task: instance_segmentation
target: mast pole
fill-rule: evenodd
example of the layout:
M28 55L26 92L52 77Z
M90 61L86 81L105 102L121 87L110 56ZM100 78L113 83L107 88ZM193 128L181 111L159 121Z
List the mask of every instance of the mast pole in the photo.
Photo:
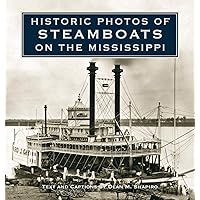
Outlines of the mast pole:
M47 136L47 105L44 106L45 112L45 125L44 123L45 127L44 128L45 132L45 136Z
M132 123L131 108L131 101L129 101L129 130L130 134L129 139L130 142L132 141L132 130L131 132L132 127ZM129 169L132 170L133 166L133 160L132 153L131 148L132 150L131 143L129 146L130 153L129 162Z
M173 158L174 156L173 160L174 158L173 162L174 161L173 163L175 173L176 171L176 59L174 59L174 124L173 137L174 141L173 146Z
M35 125L37 125L37 107L36 110L36 121Z
M158 106L158 139L161 140L161 105L159 101Z
M132 120L131 117L132 119L131 112L131 101L129 101L129 127L130 137L131 135L132 124Z
M62 137L62 128L63 114L63 109L61 109L61 113L60 126L60 131L59 138L61 141Z

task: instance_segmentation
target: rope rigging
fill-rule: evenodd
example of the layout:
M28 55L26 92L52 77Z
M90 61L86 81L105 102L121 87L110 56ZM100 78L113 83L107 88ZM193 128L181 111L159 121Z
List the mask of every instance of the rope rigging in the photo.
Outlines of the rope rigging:
M175 141L179 139L188 134L194 130L194 128L188 131L184 134L180 136L166 144L160 147L163 148L168 145L173 143Z
M126 82L123 76L122 79L125 83L125 85L129 94L129 96L128 94L129 98L132 102L136 112L141 119L142 117L139 111L133 98L134 97L132 97ZM123 85L123 84L122 83L122 85ZM125 89L125 91L126 91L126 90Z
M98 118L103 117L101 118L106 119L107 116L111 119L113 119L114 112L112 112L113 107L114 97L113 92L109 92L114 83L114 79L104 79L97 77L96 76L97 99L96 97L97 107L97 116ZM122 88L123 88L127 98L132 102L131 105L131 114L136 117L136 119L144 120L145 119L151 119L151 117L155 114L158 107L153 108L142 114L139 111L134 100L131 95L125 79L123 77L121 82ZM148 138L152 139L152 135L153 137L157 131L157 126L153 132L149 127L143 126L134 126L139 129L132 131ZM123 116L127 119L129 119L129 110L128 100L127 102L122 94L121 98L124 103L125 106L121 110ZM88 84L87 80L89 76L87 74L82 87L79 94L82 99L83 96L88 86ZM169 142L163 146L161 148L173 143L176 139L177 140L185 135L185 134ZM165 106L161 106L162 109L168 110L173 109L169 107ZM175 109L186 113L190 113L192 112L187 112L179 109ZM187 138L180 141L177 144L184 142ZM163 114L168 113L172 113L163 111L161 113ZM48 112L48 116L52 119L53 119L49 113ZM66 120L67 116L64 112ZM195 130L193 129L188 132ZM163 117L162 114L161 117ZM102 85L105 84L104 86Z
M97 86L96 84L97 90L97 100L96 98L97 106L97 117L100 118L102 116L103 119L106 119L106 115L107 116L112 119L114 117L110 114L112 113L114 99L113 96L114 93L113 92L109 92L109 90L113 84L115 82L111 79L105 79L97 78ZM104 81L103 83L101 82ZM105 84L105 88L104 86Z
M192 144L193 141L192 138L190 138L191 139L184 143L182 146L178 148L177 151L180 150L181 147L185 146L185 148L183 149L177 154L178 157L182 153ZM174 160L174 158L171 159L169 162L169 163L172 162ZM167 163L163 164L166 165ZM173 156L173 153L172 156ZM187 145L186 145L187 144ZM186 146L185 145L186 145Z
M82 97L88 85L88 82L87 82L89 75L87 74L85 78L84 82L79 94L80 94L80 97Z
M139 132L143 134L143 136L148 137L150 140L152 137L152 133L146 130L145 127L139 126L134 125L134 127L137 127L138 129L142 129L137 131L139 131ZM124 102L126 103L125 99L122 97L121 97ZM127 118L128 119L129 119L129 115L126 114ZM134 112L132 113L137 117ZM136 133L136 130L132 130L135 131ZM144 130L142 131L140 130ZM123 110L122 111L123 113Z
M177 150L181 149L187 142L190 141L194 135L193 133L191 136L189 136L189 137L182 141L179 144L183 142L186 141L184 144L181 145L181 146L179 146ZM172 153L168 154L167 156L161 159L162 162L164 159L168 158L169 156L173 155L173 151L171 149ZM166 149L166 147L163 148ZM169 151L169 149L168 150ZM187 140L187 141L186 140Z

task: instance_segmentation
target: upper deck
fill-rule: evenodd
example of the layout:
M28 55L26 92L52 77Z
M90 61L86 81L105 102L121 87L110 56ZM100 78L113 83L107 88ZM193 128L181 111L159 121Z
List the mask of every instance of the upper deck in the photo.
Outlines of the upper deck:
M138 157L146 155L160 155L161 151L160 145L160 141L156 140L146 141L138 141L136 140L127 142L125 141L120 141L120 138L116 141L109 141L101 142L97 141L93 142L84 141L86 142L81 141L61 140L53 140L52 138L42 137L38 138L37 136L35 137L31 136L33 137L27 137L28 149L31 149L42 152L50 152L48 151L55 152L73 154L82 155L97 156L110 157L114 156L115 157Z

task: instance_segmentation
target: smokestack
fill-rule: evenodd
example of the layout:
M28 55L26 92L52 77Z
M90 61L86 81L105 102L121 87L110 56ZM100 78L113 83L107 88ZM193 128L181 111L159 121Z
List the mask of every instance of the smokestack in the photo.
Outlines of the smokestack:
M95 66L95 62L90 62L90 66L86 69L89 70L90 78L90 125L89 136L95 136L95 71L98 70L98 67Z
M114 72L115 82L115 121L116 119L115 126L115 135L118 131L119 133L119 127L117 126L117 122L120 126L120 73L123 72L123 69L120 69L120 65L115 65L115 69L112 70L113 74Z
M45 131L45 137L47 134L47 105L44 106L45 112L45 129L44 127Z

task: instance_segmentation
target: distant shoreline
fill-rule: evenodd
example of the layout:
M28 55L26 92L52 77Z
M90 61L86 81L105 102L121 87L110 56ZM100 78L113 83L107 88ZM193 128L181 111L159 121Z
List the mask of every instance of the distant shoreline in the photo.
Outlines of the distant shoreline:
M44 123L44 120L40 119L37 120L37 122L36 121L35 119L6 119L5 122L5 126L35 126L36 124L37 123ZM154 127L158 126L158 120L156 119L148 119L142 118L144 119L132 119L132 126L149 126ZM177 118L176 121L176 126L179 127L194 127L195 125L195 119L193 118L186 118L182 117L184 118ZM173 127L174 125L174 119L172 118L166 118L161 120L161 126L168 127ZM129 126L129 120L127 119L121 119L120 123L122 127L123 126ZM52 119L48 121L48 124L60 124L60 119ZM98 124L104 122L104 124L107 123L112 123L112 120L97 120L96 122L97 126ZM63 120L62 123L63 125L67 125L67 120Z

